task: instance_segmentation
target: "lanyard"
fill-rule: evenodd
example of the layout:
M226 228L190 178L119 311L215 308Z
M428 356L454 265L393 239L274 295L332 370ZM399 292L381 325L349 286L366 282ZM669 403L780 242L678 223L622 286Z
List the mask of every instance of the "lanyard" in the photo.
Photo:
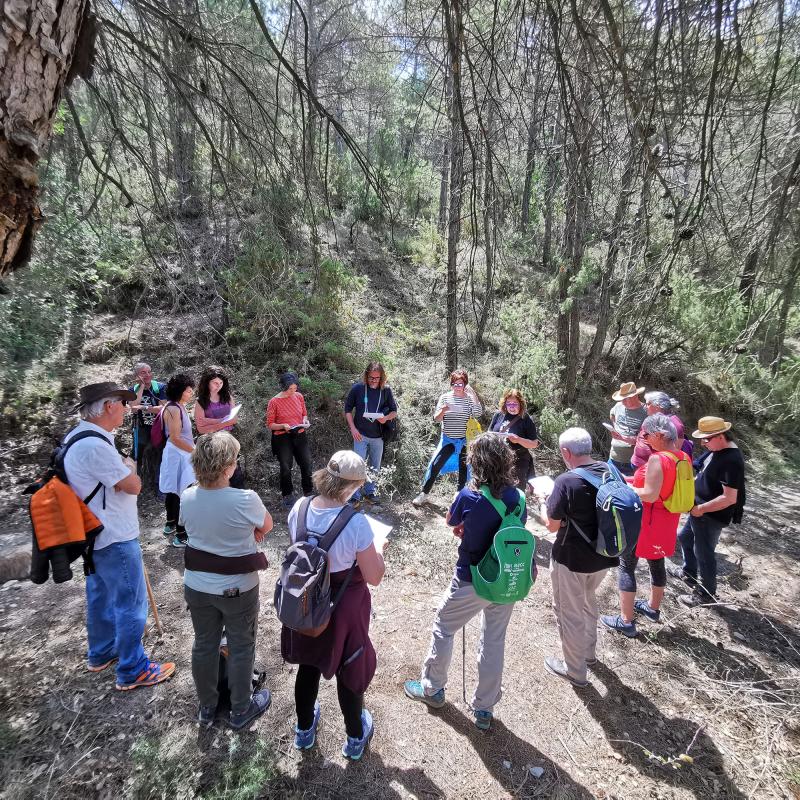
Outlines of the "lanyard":
M369 413L368 404L368 388L366 384L364 386L364 413ZM382 388L379 392L379 397L375 412L373 413L377 413L380 411L382 403Z

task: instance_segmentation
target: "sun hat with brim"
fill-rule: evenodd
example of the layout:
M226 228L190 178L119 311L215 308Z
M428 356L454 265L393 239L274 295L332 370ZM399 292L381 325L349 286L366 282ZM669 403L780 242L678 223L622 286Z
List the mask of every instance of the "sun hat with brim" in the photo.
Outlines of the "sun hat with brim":
M692 438L708 438L728 431L732 427L732 423L728 422L723 419L718 417L709 416L701 418L698 422L698 429L692 433Z
M102 399L108 399L117 398L132 401L136 399L136 393L124 388L113 382L100 382L79 388L79 400L72 410L77 410L82 407L90 404Z
M612 395L612 399L619 401L641 394L645 392L645 387L637 387L634 382L621 383L619 390Z
M326 466L326 471L332 476L346 480L366 480L367 476L366 466L364 461L361 456L352 451L347 450L336 452L331 458Z

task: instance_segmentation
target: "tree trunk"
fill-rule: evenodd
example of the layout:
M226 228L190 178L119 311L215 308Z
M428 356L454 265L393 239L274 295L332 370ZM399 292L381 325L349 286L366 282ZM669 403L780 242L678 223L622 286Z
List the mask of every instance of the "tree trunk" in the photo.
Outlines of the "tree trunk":
M447 208L450 172L450 148L452 133L442 140L442 160L439 199L439 211L437 228L440 236L444 238L447 225ZM452 82L449 67L445 81L445 102L448 118L452 118ZM449 63L449 53L447 57Z
M495 256L494 189L492 154L492 140L494 120L494 101L490 93L488 100L488 106L486 122L485 164L483 184L483 232L485 256L485 277L484 296L476 331L476 344L480 347L483 343L483 337L488 320L493 300L494 254Z
M39 184L36 166L50 139L53 120L64 89L75 76L90 77L94 51L95 24L87 0L5 0L0 6L0 117L3 121L0 131L0 277L24 265L30 256L34 239L43 219L39 204Z
M447 240L446 366L448 371L454 370L458 364L457 311L457 292L458 286L457 257L460 234L460 221L463 187L463 136L460 111L461 87L461 58L463 50L463 32L461 0L446 0L444 6L446 21L450 68L452 79L452 100L450 104L450 169Z

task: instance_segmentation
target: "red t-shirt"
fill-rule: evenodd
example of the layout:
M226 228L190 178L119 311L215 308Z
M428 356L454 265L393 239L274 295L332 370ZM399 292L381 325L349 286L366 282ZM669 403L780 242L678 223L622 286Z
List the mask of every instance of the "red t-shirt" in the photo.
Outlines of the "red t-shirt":
M294 426L302 424L304 419L307 415L306 405L303 396L299 392L295 392L291 395L286 397L276 396L269 401L266 412L266 423L268 428L271 424L288 424ZM272 430L273 435L282 435L288 431ZM297 428L298 432L304 432L304 428Z
M680 514L668 511L665 507L663 501L672 495L676 478L676 462L665 453L656 453L660 459L663 476L663 481L658 500L654 502L644 502L641 528L636 548L636 556L648 559L658 559L664 557L671 557L674 553ZM637 488L644 487L647 464L646 462L635 471L632 485ZM678 457L689 460L684 452L680 452Z

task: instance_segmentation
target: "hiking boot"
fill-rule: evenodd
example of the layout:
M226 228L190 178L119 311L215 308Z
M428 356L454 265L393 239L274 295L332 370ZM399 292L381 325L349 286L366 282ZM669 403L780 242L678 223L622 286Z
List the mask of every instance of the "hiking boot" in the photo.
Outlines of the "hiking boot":
M640 614L652 621L657 623L660 622L660 609L654 609L645 601L637 598L634 602L634 609L635 613Z
M705 591L701 592L694 592L680 595L678 599L681 604L690 608L711 605L715 603L716 599Z
M418 508L422 506L428 502L429 498L428 493L420 492L417 496L412 499L412 505Z
M240 730L248 725L264 713L271 706L271 692L267 689L262 689L252 694L249 706L243 712L235 713L232 710L229 715L228 725L235 730Z
M348 736L342 750L342 755L345 757L355 761L360 760L368 743L374 732L374 726L372 717L369 711L365 709L361 712L362 730L362 737L358 739Z
M202 728L210 728L214 723L216 715L216 708L209 706L200 706L198 713L198 722Z
M181 535L176 534L169 543L169 546L172 547L181 549L187 546L187 537L182 538Z
M672 577L683 581L689 584L692 584L696 582L696 578L685 572L683 566L667 561L666 564L666 572Z
M443 688L431 695L426 694L424 689L420 681L406 681L404 684L404 691L406 696L413 700L418 700L433 708L441 708L445 703L445 691Z
M474 718L474 723L477 728L482 731L489 731L493 717L492 712L484 710L476 710L473 712Z
M123 684L117 683L116 689L122 691L128 691L136 688L156 685L171 678L177 666L169 661L162 664L155 662L149 662L147 668L132 682Z
M315 701L313 721L311 727L306 730L300 730L296 725L294 731L295 732L294 745L295 749L302 750L306 750L312 748L315 744L317 728L321 717L321 708L319 702Z
M600 620L603 625L609 629L621 633L630 638L638 637L638 633L635 622L626 623L621 615L601 615Z
M176 523L168 522L164 525L163 532L164 537L171 537L176 533L177 527Z
M577 688L584 688L589 686L589 681L576 679L569 675L564 661L555 657L549 656L544 659L544 665L546 670L552 674L567 680Z
M113 656L108 660L103 663L95 664L87 663L87 670L93 673L97 673L101 672L119 660L117 656Z

